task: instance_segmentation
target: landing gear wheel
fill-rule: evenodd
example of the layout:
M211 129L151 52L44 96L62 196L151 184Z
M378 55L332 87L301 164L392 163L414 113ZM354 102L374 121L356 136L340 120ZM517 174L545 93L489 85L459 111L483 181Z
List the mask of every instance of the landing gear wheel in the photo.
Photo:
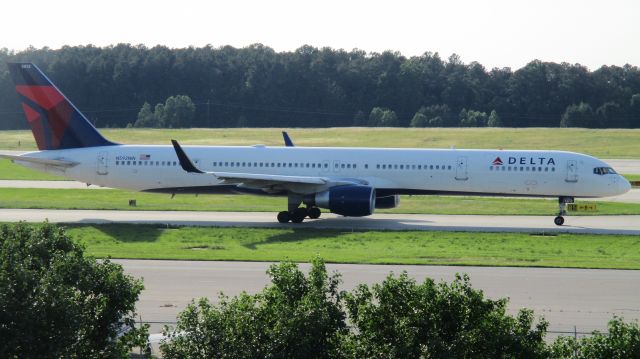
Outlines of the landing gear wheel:
M555 216L554 223L558 226L562 226L564 223L564 218L561 216L557 216L556 218Z
M307 210L303 208L297 208L291 215L291 219L292 223L301 223L307 215Z
M278 222L283 223L287 223L291 220L291 216L289 212L287 211L282 211L278 213L277 218Z
M307 210L309 218L314 219L316 219L320 217L321 216L321 212L319 208L317 207L312 207Z

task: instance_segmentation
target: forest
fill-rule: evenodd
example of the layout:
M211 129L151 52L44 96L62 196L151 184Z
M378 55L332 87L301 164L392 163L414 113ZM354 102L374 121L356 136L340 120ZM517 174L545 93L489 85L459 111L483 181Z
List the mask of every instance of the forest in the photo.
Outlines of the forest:
M551 127L640 128L640 69L629 64L605 66L592 70L579 64L544 62L534 59L521 69L501 68L488 69L478 62L464 63L455 53L444 60L438 53L426 52L422 56L407 57L397 52L369 53L359 49L349 50L303 46L294 51L279 53L261 43L238 49L230 46L174 48L126 44L104 47L88 46L66 46L59 49L31 48L21 51L0 48L0 129L21 129L27 127L5 62L32 62L39 66L97 127L339 127L344 126L453 127L499 126L504 127Z

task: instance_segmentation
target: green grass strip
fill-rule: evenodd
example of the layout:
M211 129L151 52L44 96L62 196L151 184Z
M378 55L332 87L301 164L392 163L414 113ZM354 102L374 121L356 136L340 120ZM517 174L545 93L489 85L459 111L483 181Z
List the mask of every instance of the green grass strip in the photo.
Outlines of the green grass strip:
M563 234L545 236L522 233L481 233L414 231L379 231L357 232L333 230L303 229L208 228L196 227L167 228L163 226L143 225L109 224L105 225L73 225L68 227L70 236L85 245L88 254L98 257L154 259L258 261L306 261L317 255L330 262L345 263L457 265L597 268L640 269L640 236Z

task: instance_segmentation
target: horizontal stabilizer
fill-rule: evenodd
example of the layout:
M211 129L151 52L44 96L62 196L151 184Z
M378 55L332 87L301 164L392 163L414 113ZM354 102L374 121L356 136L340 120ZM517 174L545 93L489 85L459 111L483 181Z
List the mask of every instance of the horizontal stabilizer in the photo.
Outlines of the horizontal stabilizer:
M14 161L24 162L37 164L42 165L46 165L66 168L75 166L79 163L75 162L63 160L47 159L33 157L12 155L0 154L0 158L5 158Z

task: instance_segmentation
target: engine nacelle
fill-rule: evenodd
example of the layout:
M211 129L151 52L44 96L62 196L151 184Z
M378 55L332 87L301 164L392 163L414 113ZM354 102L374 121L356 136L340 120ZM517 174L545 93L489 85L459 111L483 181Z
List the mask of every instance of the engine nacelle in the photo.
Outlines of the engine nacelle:
M358 217L371 215L376 207L376 202L375 189L371 187L358 185L346 185L332 188L326 191L315 194L315 203L318 207L328 209L332 212L340 215Z
M394 208L398 206L400 202L400 196L398 195L390 195L392 196L378 197L376 198L375 207L377 209L389 209Z

